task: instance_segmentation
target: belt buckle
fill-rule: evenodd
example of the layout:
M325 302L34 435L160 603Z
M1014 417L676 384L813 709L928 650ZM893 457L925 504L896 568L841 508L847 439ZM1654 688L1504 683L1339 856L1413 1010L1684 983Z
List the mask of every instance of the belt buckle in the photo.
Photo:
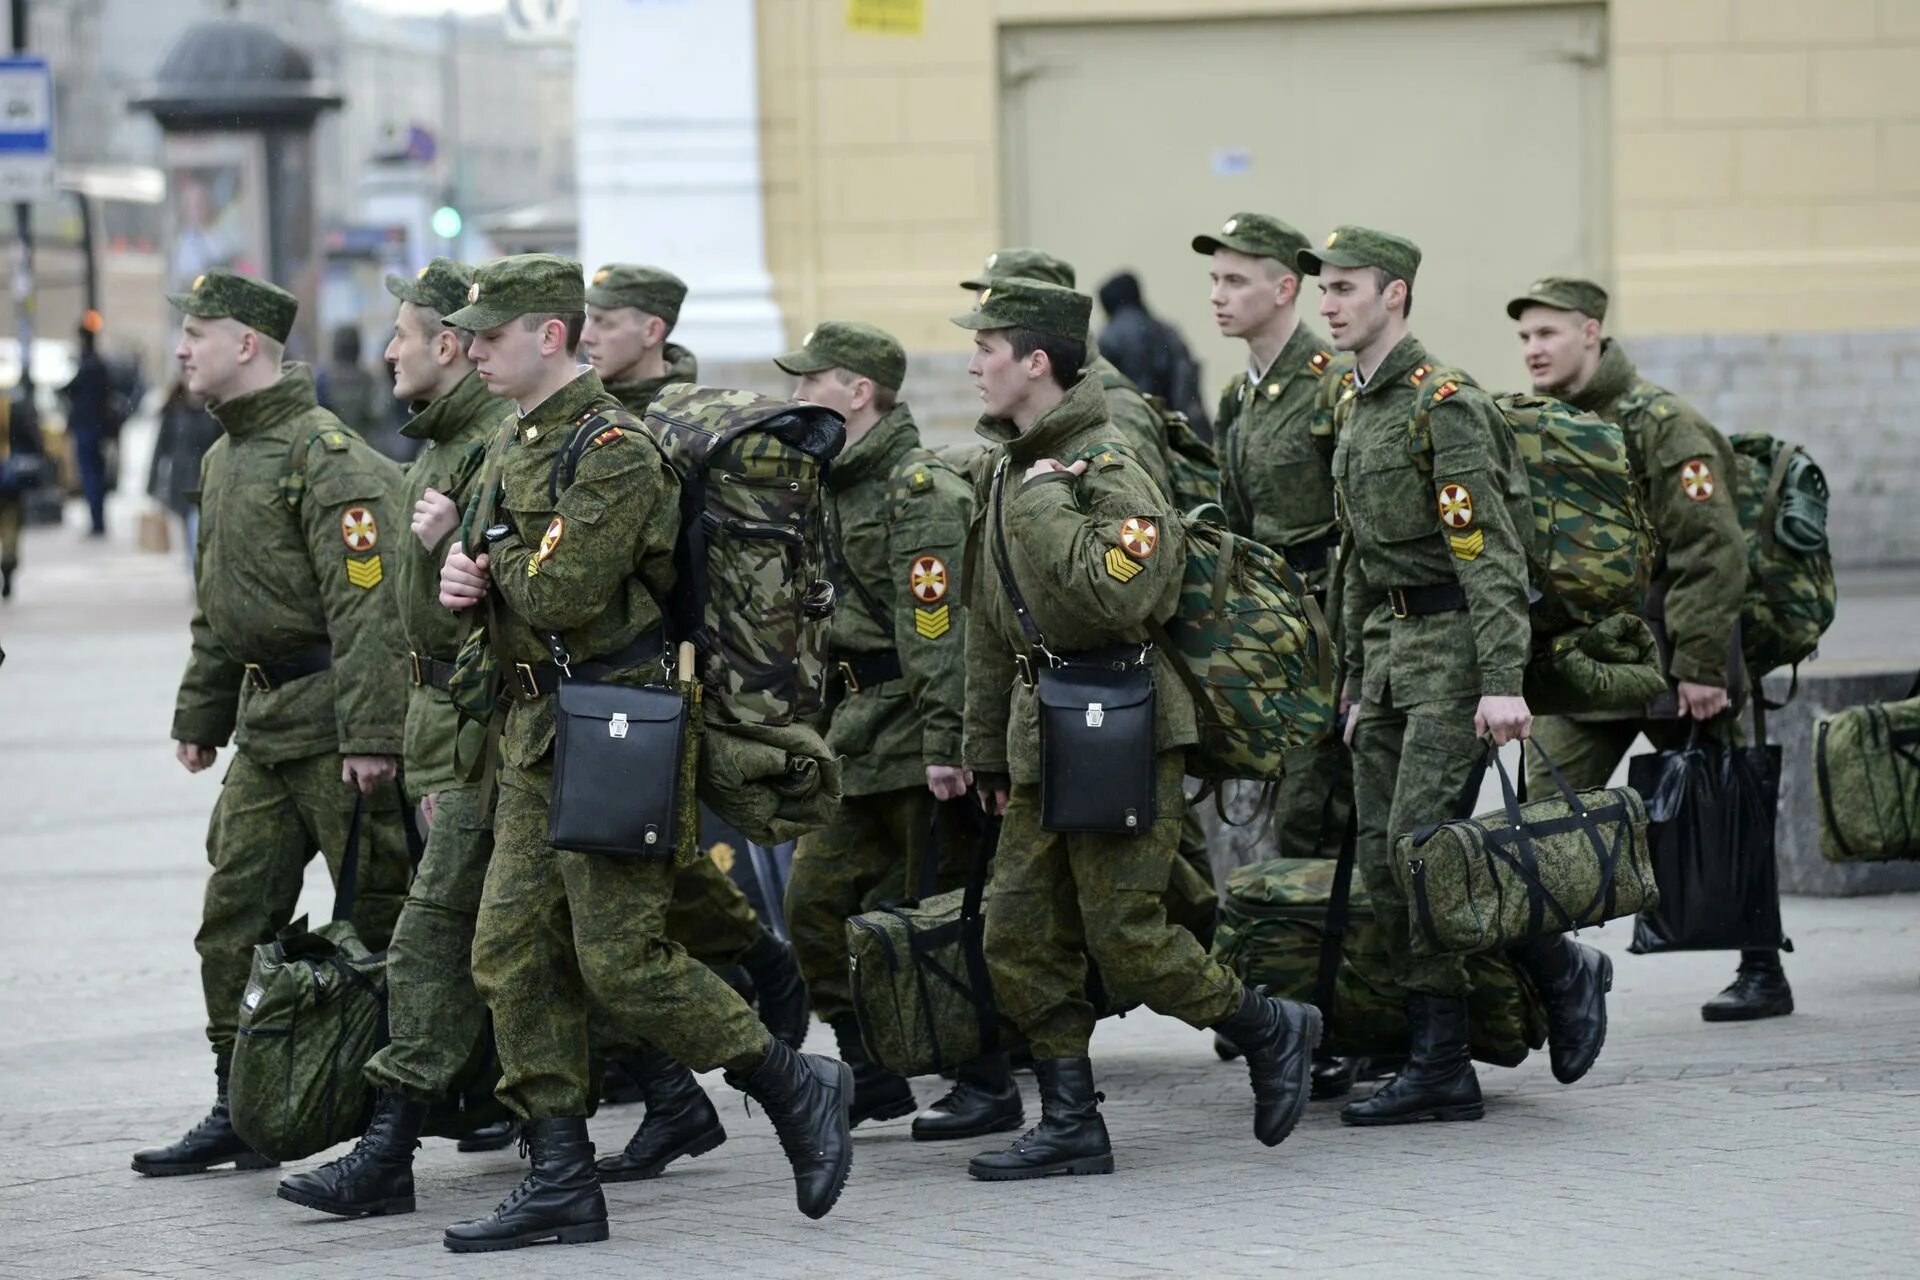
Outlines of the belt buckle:
M848 693L857 693L861 691L861 685L855 674L851 662L844 660L838 660L835 665Z
M1404 590L1396 589L1390 589L1387 593L1387 598L1392 615L1396 619L1404 620L1410 616L1407 607L1407 598Z
M245 663L244 668L245 678L249 684L256 692L263 693L273 692L274 685L262 666L256 663Z
M420 687L425 683L421 655L417 652L409 652L409 659L411 678L411 682L414 687Z
M1032 688L1035 682L1031 660L1027 654L1015 654L1015 660L1016 670L1019 678L1026 687Z
M514 663L514 669L519 681L522 696L530 699L542 696L533 664L524 662Z

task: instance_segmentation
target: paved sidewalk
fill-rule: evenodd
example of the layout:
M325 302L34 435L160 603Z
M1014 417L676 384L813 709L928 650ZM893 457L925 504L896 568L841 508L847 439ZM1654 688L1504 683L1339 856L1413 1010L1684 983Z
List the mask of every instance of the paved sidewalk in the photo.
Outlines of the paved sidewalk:
M1728 979L1731 956L1625 957L1626 928L1589 935L1618 957L1611 1041L1589 1080L1569 1089L1554 1084L1541 1054L1517 1071L1483 1070L1489 1114L1483 1123L1351 1132L1321 1103L1280 1149L1257 1145L1243 1065L1217 1062L1208 1035L1144 1013L1102 1025L1094 1050L1119 1170L1111 1177L988 1186L963 1176L969 1146L913 1144L904 1120L859 1130L854 1174L840 1206L821 1223L801 1218L771 1126L714 1076L707 1079L731 1134L727 1145L652 1182L608 1188L614 1238L606 1244L459 1257L439 1245L445 1223L486 1212L519 1176L513 1151L467 1157L434 1140L420 1153L417 1214L348 1223L278 1201L272 1172L142 1180L126 1168L134 1147L171 1139L203 1113L212 1091L191 941L205 869L200 843L219 773L188 778L173 762L166 729L185 646L186 588L175 557L144 556L36 530L17 600L0 610L0 814L0 1073L7 1104L0 1116L0 1277L207 1274L251 1276L1069 1276L1476 1275L1495 1276L1920 1275L1920 898L1788 901L1797 1015L1744 1028L1703 1025L1696 1006ZM603 1149L623 1143L638 1111L606 1111L592 1125ZM329 897L317 868L304 905L323 914Z

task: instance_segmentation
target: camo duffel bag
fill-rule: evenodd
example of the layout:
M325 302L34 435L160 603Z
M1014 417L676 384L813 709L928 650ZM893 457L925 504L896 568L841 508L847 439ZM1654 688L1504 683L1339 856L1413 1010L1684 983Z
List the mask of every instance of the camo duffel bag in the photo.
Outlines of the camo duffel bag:
M1821 854L1828 860L1838 862L1920 859L1920 679L1904 700L1849 708L1819 719L1814 730L1813 770L1819 804Z

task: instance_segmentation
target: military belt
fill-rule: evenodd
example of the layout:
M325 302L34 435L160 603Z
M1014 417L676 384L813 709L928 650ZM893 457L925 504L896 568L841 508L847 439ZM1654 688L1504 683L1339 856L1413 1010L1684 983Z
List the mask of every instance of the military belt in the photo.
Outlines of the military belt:
M246 683L256 692L267 693L284 684L329 669L332 663L331 650L328 644L322 643L307 647L283 658L262 662L250 662L243 664Z
M1386 589L1385 596L1393 617L1399 619L1465 610L1469 606L1465 589L1458 582Z
M555 693L565 679L600 680L619 672L629 670L661 655L665 647L664 633L657 628L638 636L620 651L599 658L570 663L567 670L550 663L514 663L512 687L519 697L530 699Z
M1336 530L1320 537L1284 546L1278 549L1290 568L1302 575L1323 570L1340 541L1340 533Z
M835 657L834 674L842 683L848 693L857 693L863 689L900 678L904 672L898 651L888 651L876 654L849 654Z
M410 679L414 687L425 686L444 691L449 691L456 668L455 663L434 658L412 651L409 655Z

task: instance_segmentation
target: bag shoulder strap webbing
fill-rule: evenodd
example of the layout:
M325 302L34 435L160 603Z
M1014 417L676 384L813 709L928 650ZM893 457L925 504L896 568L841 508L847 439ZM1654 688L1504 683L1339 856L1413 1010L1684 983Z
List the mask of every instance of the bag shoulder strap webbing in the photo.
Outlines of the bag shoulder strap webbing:
M866 611L891 641L895 635L891 616L854 571L852 565L844 556L843 531L837 499L829 497L821 505L829 529L827 536L823 539L830 575L837 584L843 581L850 586Z
M1334 880L1322 929L1315 987L1314 1002L1329 1023L1333 1015L1338 972L1343 959L1343 939L1349 923L1351 886L1356 859L1357 837L1357 818L1350 813L1346 823L1335 869Z
M1006 543L1004 521L1004 490L1010 461L1004 453L996 467L989 520L992 536L992 550L997 572L1024 635L1033 649L1045 651L1044 639L1032 617L1013 575Z
M978 1024L982 1054L995 1052L1000 1046L1000 1014L991 996L991 979L984 953L984 921L981 912L989 865L997 846L1001 826L1000 819L982 816L974 857L969 868L961 905L961 950L968 974L971 998ZM959 803L969 803L968 798L962 797Z
M364 836L366 801L365 795L356 791L353 811L350 820L336 885L331 919L335 922L350 919L357 901L360 854ZM411 866L417 870L424 854L424 842L414 825L411 807L407 802L403 785L397 775L394 782Z

